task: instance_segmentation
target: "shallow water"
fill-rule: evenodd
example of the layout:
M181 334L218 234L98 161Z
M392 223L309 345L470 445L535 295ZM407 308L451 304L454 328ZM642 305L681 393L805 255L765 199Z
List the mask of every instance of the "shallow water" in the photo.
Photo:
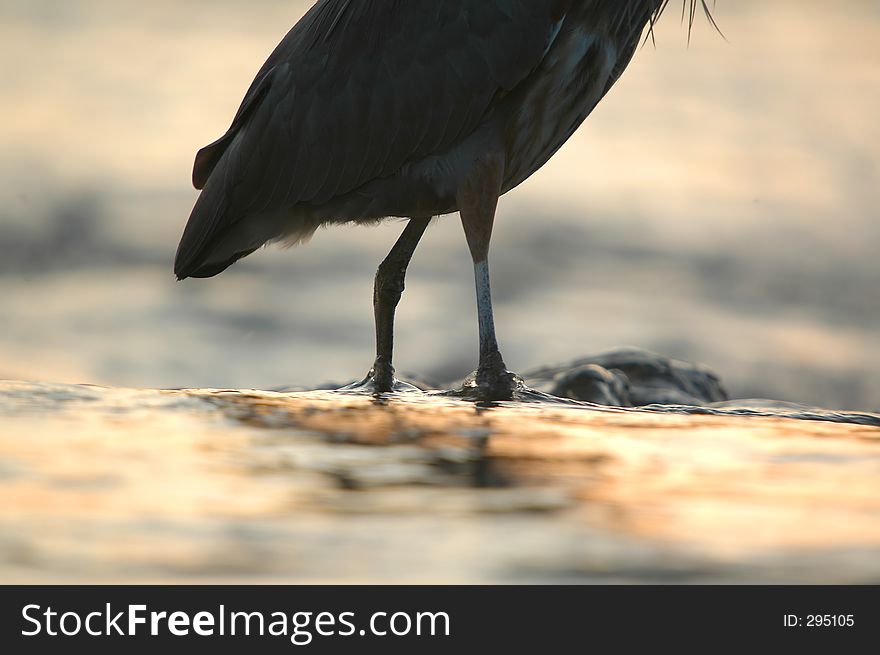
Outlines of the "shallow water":
M880 430L876 427L736 416L692 416L542 404L504 403L492 409L421 394L400 394L381 400L327 392L284 394L255 391L152 391L49 384L0 383L0 452L0 578L5 582L404 582L876 583L880 578Z
M717 16L729 42L698 24L690 49L672 11L658 28L658 47L644 47L622 81L576 136L542 172L502 200L492 259L500 337L508 365L521 371L628 343L705 364L719 372L735 397L768 397L833 408L880 410L880 220L880 122L880 8L872 0L839 2L738 0L718 3ZM169 261L196 193L187 186L194 150L223 133L254 71L308 3L285 0L203 2L172 0L138 3L128 0L0 0L0 34L7 56L0 59L5 98L0 110L0 377L143 386L275 387L362 378L372 359L371 285L373 272L401 226L323 231L306 248L260 252L213 281L173 282ZM413 262L397 335L397 367L443 383L468 373L476 360L476 321L467 251L456 219L449 216L431 228Z

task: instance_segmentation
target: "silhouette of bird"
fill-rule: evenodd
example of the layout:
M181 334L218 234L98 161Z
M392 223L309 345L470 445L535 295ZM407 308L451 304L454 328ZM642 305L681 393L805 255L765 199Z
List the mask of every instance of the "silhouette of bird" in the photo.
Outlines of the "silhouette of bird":
M178 279L212 277L269 242L301 243L322 225L351 222L369 224L390 217L409 218L403 233L377 271L374 290L377 357L362 386L379 393L394 389L392 358L394 313L403 291L407 266L432 217L459 212L474 265L480 342L479 366L464 390L481 399L510 399L523 382L505 367L495 335L487 258L498 199L542 167L579 127L621 75L669 0L319 0L285 37L258 72L225 135L196 154L192 183L201 190L179 244L174 269ZM709 16L705 0L684 0L683 13L692 25L698 1Z

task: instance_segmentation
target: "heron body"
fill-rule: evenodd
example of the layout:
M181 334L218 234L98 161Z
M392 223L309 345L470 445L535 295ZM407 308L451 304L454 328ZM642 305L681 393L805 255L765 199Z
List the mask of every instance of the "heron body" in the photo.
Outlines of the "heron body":
M302 242L322 225L348 222L369 223L389 217L410 218L408 226L376 275L377 362L368 380L378 391L389 390L393 382L391 355L394 310L401 295L406 266L431 217L459 211L475 266L480 324L480 366L473 384L486 397L505 397L517 382L505 369L495 340L488 280L488 251L497 200L543 166L587 117L627 67L645 31L667 4L664 0L319 0L286 36L259 71L226 134L197 154L193 175L195 187L202 189L178 247L174 270L179 278L213 276L270 241Z

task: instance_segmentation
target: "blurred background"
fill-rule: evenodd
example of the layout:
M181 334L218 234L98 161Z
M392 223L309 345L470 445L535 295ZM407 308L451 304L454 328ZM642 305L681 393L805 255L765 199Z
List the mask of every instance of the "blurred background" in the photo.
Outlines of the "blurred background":
M508 365L517 372L629 344L709 365L722 376L734 397L767 397L835 408L880 410L880 119L880 4L874 0L721 0L715 12L727 42L701 20L690 43L673 6L620 82L567 146L538 174L503 199L493 241L492 267L501 345ZM189 184L193 154L225 131L249 83L269 52L311 3L306 0L151 0L0 0L0 80L0 378L154 387L273 387L349 381L363 376L373 359L372 275L403 226L321 230L309 245L288 251L273 247L245 259L218 278L177 283L170 272L173 253L196 194ZM410 268L407 293L397 316L397 369L441 382L466 375L477 362L477 331L470 260L457 217L444 217L431 227Z

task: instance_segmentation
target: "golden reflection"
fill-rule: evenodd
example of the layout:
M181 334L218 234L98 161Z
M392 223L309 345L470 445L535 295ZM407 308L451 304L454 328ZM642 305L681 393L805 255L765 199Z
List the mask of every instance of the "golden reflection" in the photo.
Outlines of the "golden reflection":
M274 579L352 581L479 581L522 580L561 571L576 577L637 568L675 576L677 570L703 569L704 581L750 582L785 581L847 582L874 579L878 573L880 429L791 419L690 416L513 405L478 413L466 402L403 395L381 407L362 397L325 393L297 394L127 391L24 384L2 385L6 418L0 444L4 456L0 500L0 569L4 580L156 580L165 576L247 580L269 573Z

